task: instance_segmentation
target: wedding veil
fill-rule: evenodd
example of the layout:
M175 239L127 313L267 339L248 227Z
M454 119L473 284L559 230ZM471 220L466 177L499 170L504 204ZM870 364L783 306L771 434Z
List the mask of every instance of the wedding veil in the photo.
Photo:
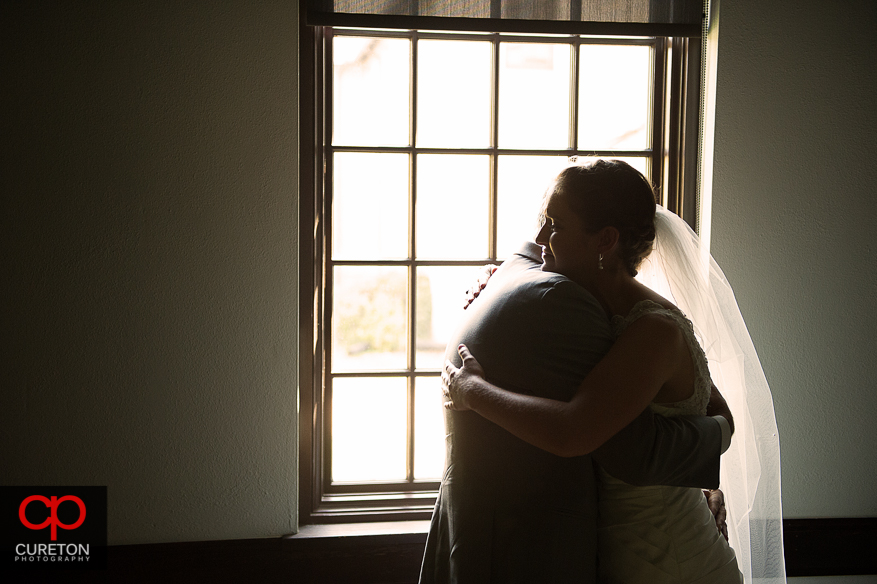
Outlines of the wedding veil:
M739 566L746 582L786 583L783 550L779 444L772 397L757 355L730 286L723 273L694 232L681 218L659 206L656 215L656 242L651 255L644 261L637 279L675 303L692 322L708 359L712 380L725 397L734 416L735 432L730 447L721 459L720 487L726 498L730 544L736 551Z

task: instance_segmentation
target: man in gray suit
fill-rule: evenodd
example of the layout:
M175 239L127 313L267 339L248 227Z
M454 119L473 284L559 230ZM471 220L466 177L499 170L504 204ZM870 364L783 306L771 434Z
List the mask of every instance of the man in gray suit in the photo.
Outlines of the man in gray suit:
M647 411L589 456L562 458L535 448L472 411L446 411L447 464L430 527L420 577L421 584L558 583L586 584L596 582L596 489L593 463L597 462L611 474L630 483L715 488L718 484L720 451L729 437L718 421L711 418L664 418ZM456 347L464 342L478 359L492 382L506 389L569 401L584 377L607 352L612 342L608 317L592 295L562 275L541 271L541 248L531 242L499 268L477 300L467 310L463 323L447 347L446 358L461 366Z

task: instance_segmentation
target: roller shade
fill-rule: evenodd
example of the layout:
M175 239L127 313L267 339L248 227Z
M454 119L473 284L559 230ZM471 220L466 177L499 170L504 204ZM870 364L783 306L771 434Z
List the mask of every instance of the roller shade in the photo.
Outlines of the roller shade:
M306 21L308 25L329 26L357 26L383 28L414 28L448 30L485 30L501 32L545 32L593 34L636 34L674 36L700 36L704 11L703 0L307 0Z

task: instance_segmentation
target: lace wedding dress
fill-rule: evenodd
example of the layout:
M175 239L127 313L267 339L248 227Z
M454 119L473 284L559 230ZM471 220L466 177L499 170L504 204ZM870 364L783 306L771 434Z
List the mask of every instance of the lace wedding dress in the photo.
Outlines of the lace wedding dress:
M636 487L618 480L599 468L598 566L600 582L606 584L646 582L653 584L686 584L690 583L737 584L744 582L734 552L716 528L714 520L701 489L663 486ZM686 339L696 370L695 388L691 396L680 402L650 405L653 410L665 416L705 415L712 385L706 357L695 335L692 323L679 310L668 309L648 299L637 304L626 317L613 317L613 332L617 339L630 323L645 315L656 314L672 319L681 329Z
M783 547L779 440L771 392L730 284L710 253L708 247L681 218L659 206L655 216L656 237L654 250L640 267L637 279L672 302L690 319L708 361L710 376L725 398L734 416L736 429L730 447L721 457L720 487L724 493L728 514L727 523L730 539L746 584L786 584Z

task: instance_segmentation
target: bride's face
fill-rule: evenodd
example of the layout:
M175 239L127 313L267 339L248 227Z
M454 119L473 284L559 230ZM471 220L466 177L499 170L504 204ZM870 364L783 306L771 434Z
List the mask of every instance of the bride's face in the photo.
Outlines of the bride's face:
M596 238L585 230L584 222L579 215L569 204L565 196L555 190L549 195L545 211L546 220L536 237L536 243L542 247L542 270L560 273L581 284L589 280L588 275L592 268L596 268L597 256L593 249Z

